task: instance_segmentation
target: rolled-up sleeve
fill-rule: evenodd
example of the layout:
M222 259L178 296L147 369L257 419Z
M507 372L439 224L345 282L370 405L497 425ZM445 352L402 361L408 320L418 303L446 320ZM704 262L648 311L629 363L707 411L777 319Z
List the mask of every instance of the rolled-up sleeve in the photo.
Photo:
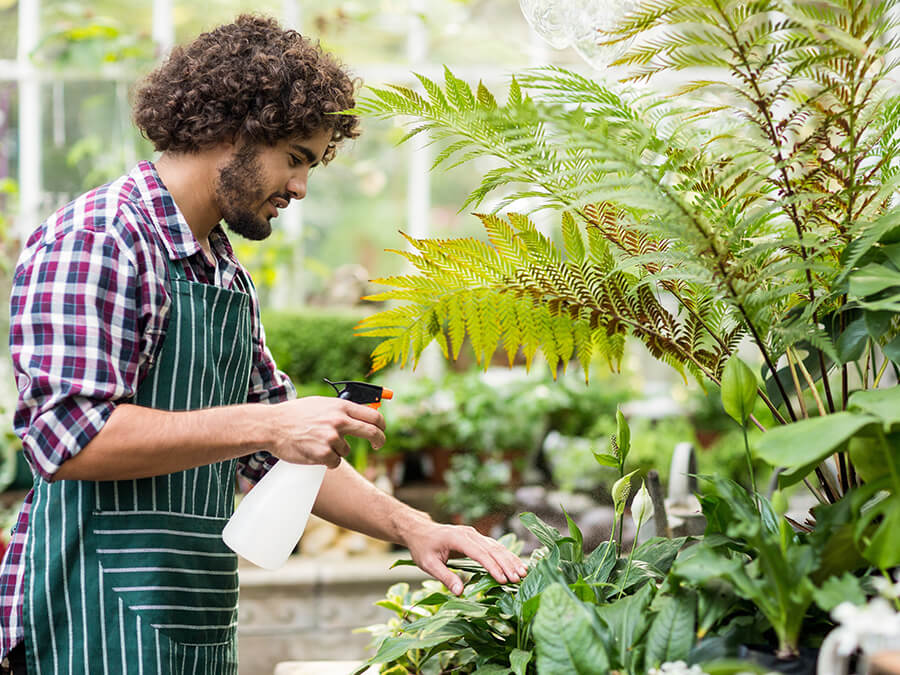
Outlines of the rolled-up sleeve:
M289 377L278 369L271 354L266 345L265 332L261 323L257 295L251 292L252 304L251 314L252 320L253 359L248 392L248 402L273 404L290 400L296 397L296 391ZM241 458L239 465L239 473L254 484L279 460L267 452L262 451Z
M64 461L79 453L101 429L118 402L134 396L143 346L138 327L141 313L140 288L133 258L113 235L103 231L72 230L51 241L28 247L22 257L14 275L10 309L10 348L19 395L13 423L17 434L22 438L25 454L33 469L49 480Z

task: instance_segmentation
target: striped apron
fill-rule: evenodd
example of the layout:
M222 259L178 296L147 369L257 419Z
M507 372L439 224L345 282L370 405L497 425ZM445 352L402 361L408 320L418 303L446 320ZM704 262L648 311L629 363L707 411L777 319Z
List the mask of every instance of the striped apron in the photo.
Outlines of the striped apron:
M238 593L237 558L222 542L221 532L233 509L236 459L162 476L121 481L60 481L52 483L37 479L25 550L24 609L25 641L29 674L97 675L194 673L212 675L237 673L236 629ZM136 404L164 410L189 410L246 401L251 364L249 295L188 280L179 264L168 261L172 309L160 352L139 385L134 400Z

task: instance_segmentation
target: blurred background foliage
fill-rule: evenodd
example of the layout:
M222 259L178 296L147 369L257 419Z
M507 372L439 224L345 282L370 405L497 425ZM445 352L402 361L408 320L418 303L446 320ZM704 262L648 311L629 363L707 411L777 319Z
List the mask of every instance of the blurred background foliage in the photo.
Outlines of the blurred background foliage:
M333 162L311 174L309 196L274 223L274 235L264 242L233 241L239 257L253 274L263 304L268 341L278 363L293 378L301 394L331 394L321 380L367 378L372 341L353 337L353 327L368 310L357 299L376 288L349 286L339 298L334 293L340 270L367 279L403 273L403 258L383 251L404 246L398 231L438 237L482 236L479 220L459 207L490 165L474 163L465 170L428 170L439 149L396 145L406 132L399 122L362 119L362 137L343 145ZM673 399L694 418L669 412L635 422L634 468L666 470L673 443L723 431L716 397L674 380L635 344L621 374L610 374L587 387L577 371L555 381L549 372L483 377L464 361L445 373L438 358L422 365L416 373L379 373L379 379L398 390L398 398L383 409L393 432L383 454L418 453L431 446L495 457L511 453L536 461L548 480L565 489L590 490L607 478L590 453L608 445L617 406L642 398ZM584 70L588 69L573 50L551 50L531 33L515 0L212 0L203 3L170 0L175 42L183 42L246 11L272 15L317 40L338 56L363 85L415 84L414 72L440 79L445 64L464 79L481 80L496 92L514 70L551 63ZM151 145L133 128L130 111L130 88L162 56L152 31L154 2L130 0L40 0L39 37L29 60L40 75L41 153L40 219L83 191L121 175L141 159L155 157ZM9 277L22 240L38 223L21 218L18 210L20 145L19 80L16 61L20 10L33 0L0 0L0 165L0 290L8 297ZM8 356L0 359L0 414L9 419L16 399ZM551 430L561 439L551 458L540 453ZM726 448L723 472L737 476ZM704 452L700 469L711 469L717 464ZM9 317L0 311L0 328L5 333Z

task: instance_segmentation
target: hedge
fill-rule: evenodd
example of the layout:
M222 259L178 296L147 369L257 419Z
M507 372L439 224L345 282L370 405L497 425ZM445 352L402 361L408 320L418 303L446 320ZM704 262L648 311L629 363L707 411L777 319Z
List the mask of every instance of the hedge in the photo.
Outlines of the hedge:
M267 343L279 368L288 374L298 388L317 387L326 378L333 380L365 380L371 366L371 353L380 341L376 338L357 337L354 333L354 327L365 315L361 313L344 310L316 309L297 311L266 311L261 314Z

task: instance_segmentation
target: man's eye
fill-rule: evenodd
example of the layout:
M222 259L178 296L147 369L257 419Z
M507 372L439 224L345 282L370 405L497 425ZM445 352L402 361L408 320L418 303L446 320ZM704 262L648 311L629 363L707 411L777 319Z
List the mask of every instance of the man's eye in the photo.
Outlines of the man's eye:
M298 157L294 155L290 155L290 163L291 167L296 167L301 165L302 164L302 160Z

